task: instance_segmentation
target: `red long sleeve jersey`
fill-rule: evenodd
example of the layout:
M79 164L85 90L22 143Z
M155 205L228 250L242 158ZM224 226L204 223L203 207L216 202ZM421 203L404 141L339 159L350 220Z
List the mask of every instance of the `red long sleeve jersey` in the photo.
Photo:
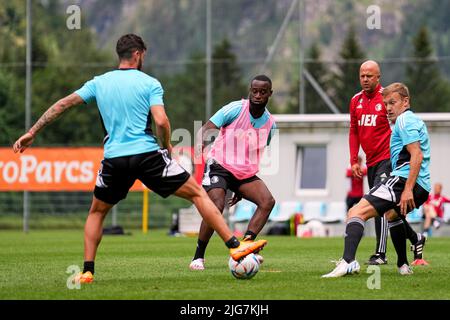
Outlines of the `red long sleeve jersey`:
M358 163L358 159L359 147L361 146L366 155L366 164L368 168L383 160L390 158L390 143L391 129L387 117L387 113L381 93L383 89L379 83L372 94L368 94L363 91L359 92L351 99L350 106L350 130L349 135L350 161L351 165Z

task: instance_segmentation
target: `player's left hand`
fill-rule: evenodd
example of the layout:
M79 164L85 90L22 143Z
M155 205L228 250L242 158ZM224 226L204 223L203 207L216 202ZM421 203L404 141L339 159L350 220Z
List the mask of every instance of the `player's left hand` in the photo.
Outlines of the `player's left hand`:
M415 208L416 208L414 200L414 198L412 190L406 189L402 192L399 207L400 205L400 213L404 216L411 210Z
M23 135L14 143L13 147L13 151L16 153L20 151L20 153L23 153L27 148L31 146L31 145L34 140L34 136L30 133L28 132Z
M363 175L362 169L361 168L359 164L357 163L355 164L353 164L351 168L352 172L352 173L355 178L362 179Z
M234 205L242 199L242 195L238 193L234 193L233 197L230 199L229 199L228 203L229 207L232 207Z
M203 152L204 150L204 145L200 143L201 144L195 144L194 147L194 159L195 163L202 163Z

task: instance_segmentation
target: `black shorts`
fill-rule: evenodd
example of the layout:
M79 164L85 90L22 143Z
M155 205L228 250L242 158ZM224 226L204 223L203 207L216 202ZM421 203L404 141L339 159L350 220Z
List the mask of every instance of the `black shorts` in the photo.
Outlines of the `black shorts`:
M391 163L390 159L386 159L379 162L375 165L371 167L368 167L367 172L367 174L369 189L371 189L376 185L385 180L389 177L392 169L391 167Z
M353 197L347 196L346 199L347 211L360 201L362 197Z
M405 185L407 179L397 176L391 176L386 180L378 184L362 197L367 200L376 210L379 215L383 216L385 212L394 209L400 215L400 206L399 206L401 195L404 189ZM416 208L420 207L428 198L429 192L416 183L413 189L413 195Z
M189 179L190 175L179 165L169 157L167 149L161 149L155 151L136 155L112 158L102 160L102 165L98 173L94 194L96 198L110 204L115 204L126 197L129 190L137 179L150 189L165 198L172 194L177 190Z
M212 189L217 188L221 188L227 191L228 189L238 194L238 190L241 185L254 181L261 179L255 175L251 177L244 179L240 180L235 177L232 173L224 168L219 164L211 159L207 161L204 171L204 175L202 183L203 188L208 192Z

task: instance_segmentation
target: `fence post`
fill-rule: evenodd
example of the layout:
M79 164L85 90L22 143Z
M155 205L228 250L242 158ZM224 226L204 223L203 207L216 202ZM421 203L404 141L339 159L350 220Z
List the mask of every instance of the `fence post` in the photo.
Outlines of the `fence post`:
M29 231L29 222L30 210L29 203L30 205L29 197L29 193L28 191L24 191L23 196L23 231L24 233L28 233Z
M32 21L32 7L31 0L27 0L26 5L26 77L25 100L25 130L29 130L31 123L31 111L32 69L32 31L31 27ZM28 224L29 220L29 193L28 191L24 191L23 196L23 230L26 234L29 230L29 226Z
M142 231L145 235L148 231L148 202L149 202L148 198L148 193L149 193L148 189L144 187L143 194L143 203L142 222Z
M116 226L117 224L117 204L113 206L112 211L112 226Z

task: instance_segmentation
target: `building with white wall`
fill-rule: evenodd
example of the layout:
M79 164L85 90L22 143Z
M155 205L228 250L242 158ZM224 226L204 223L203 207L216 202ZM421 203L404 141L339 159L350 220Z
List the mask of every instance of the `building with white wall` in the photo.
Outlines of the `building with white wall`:
M270 170L263 165L259 176L265 181L272 192L277 202L286 201L322 201L326 202L337 201L344 201L350 185L349 179L345 177L346 170L349 165L349 148L348 144L349 122L349 114L298 114L294 115L274 115L279 129L279 133L270 149L266 151L262 162L274 164ZM443 194L450 196L450 113L419 113L418 116L424 120L428 128L431 144L431 162L430 166L431 178L431 183L439 182L443 183ZM366 182L366 192L368 187Z

